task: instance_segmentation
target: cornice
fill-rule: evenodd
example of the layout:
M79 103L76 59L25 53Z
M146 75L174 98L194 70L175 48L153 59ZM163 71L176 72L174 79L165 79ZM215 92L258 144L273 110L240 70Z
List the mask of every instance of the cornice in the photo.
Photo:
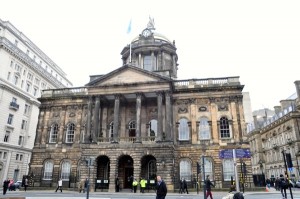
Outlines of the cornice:
M51 82L55 87L60 88L66 87L63 84L56 79L48 72L39 65L27 55L24 52L17 48L7 39L3 37L0 37L0 48L2 48L4 49L11 54L21 61L23 63L27 65L27 67L28 67L33 70L41 76L50 82Z

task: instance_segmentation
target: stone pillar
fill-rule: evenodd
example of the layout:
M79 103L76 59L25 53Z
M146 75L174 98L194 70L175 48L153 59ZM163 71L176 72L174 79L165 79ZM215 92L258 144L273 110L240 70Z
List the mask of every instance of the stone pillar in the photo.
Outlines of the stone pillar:
M172 55L172 65L173 63L172 67L173 65L172 71L172 75L175 77L177 77L177 65L175 57L175 55Z
M97 96L96 99L94 112L93 125L94 131L93 129L92 139L94 143L97 143L98 139L99 129L99 125L100 123L99 118L100 102L100 96Z
M136 141L134 142L140 143L141 141L141 105L142 97L142 93L137 93L136 96L137 97L136 100Z
M58 136L58 144L62 144L64 141L63 135L65 135L65 133L64 133L67 129L67 127L65 123L67 112L67 106L63 106L61 107L62 109L60 115L60 123L59 127L60 125Z
M163 93L161 92L157 92L157 99L158 115L157 131L157 141L162 141L163 125L162 109L162 103Z
M45 113L46 109L44 107L42 108L41 106L40 110L38 122L37 128L37 132L35 140L35 146L41 144L41 139L42 135L41 137L44 127L45 129L44 123L45 125ZM47 126L46 127L47 129Z
M85 140L86 144L88 142L90 142L91 134L91 119L92 103L92 97L89 97L88 103L87 118L87 122L86 126L87 127L86 129Z
M133 161L133 170L134 168L133 174L133 178L137 180L139 183L139 181L141 178L142 177L147 177L145 176L141 176L141 166L139 160L135 159Z
M120 99L121 95L118 94L116 95L115 96L114 113L114 118L113 135L113 142L117 143L118 141L119 133L118 135L119 125L119 115L120 103Z
M300 99L300 81L295 81L294 83L296 87L296 91L298 100Z
M166 139L167 141L171 141L173 136L172 129L172 109L171 100L171 96L170 92L166 92L165 94L166 106L166 123L165 127Z
M117 160L112 160L114 161L110 161L110 166L109 181L109 192L115 192L115 180L118 174Z
M142 68L142 58L141 60L142 56L141 58L141 53L139 53L138 64L139 68Z
M154 52L152 50L151 54L152 66L152 70L151 71L157 70L156 69L156 65Z
M44 119L43 126L44 124L43 130L41 136L41 143L42 145L46 144L47 141L46 140L47 135L49 132L51 128L51 126L48 126L49 117L50 117L51 108L49 107L47 107L44 114ZM50 123L49 125L51 125Z

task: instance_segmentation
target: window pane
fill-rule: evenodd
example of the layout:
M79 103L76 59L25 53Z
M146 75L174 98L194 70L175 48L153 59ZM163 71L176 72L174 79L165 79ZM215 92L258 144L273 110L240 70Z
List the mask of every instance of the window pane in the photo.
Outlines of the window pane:
M231 159L224 159L223 164L223 175L224 181L230 181L231 179L232 176L234 180L235 178L234 171L234 167L233 160Z
M185 178L187 182L188 181L191 181L191 162L187 160L181 160L180 163L180 179Z
M66 140L67 143L72 143L74 140L74 135L75 125L72 123L68 125L67 132L66 137L67 135Z
M52 162L48 161L47 161L44 166L44 179L51 180L52 178L53 166Z
M62 166L61 177L63 180L69 180L70 172L70 167L71 169L70 164L69 162L63 162Z
M144 69L149 71L153 71L152 64L152 57L150 56L145 56L144 59Z
M189 140L189 130L188 123L187 119L180 119L179 122L179 140Z
M226 117L222 117L220 120L220 134L221 138L230 138L229 123L227 118Z
M210 139L210 130L208 120L207 118L202 118L200 119L199 132L199 139Z

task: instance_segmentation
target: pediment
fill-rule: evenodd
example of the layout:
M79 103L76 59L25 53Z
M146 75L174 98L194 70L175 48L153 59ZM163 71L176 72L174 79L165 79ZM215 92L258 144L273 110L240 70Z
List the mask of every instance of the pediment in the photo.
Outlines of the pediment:
M100 77L91 82L86 85L91 86L100 86L119 85L130 84L158 82L167 81L165 82L169 81L169 79L151 72L135 67L131 66L130 66L124 66L120 68Z

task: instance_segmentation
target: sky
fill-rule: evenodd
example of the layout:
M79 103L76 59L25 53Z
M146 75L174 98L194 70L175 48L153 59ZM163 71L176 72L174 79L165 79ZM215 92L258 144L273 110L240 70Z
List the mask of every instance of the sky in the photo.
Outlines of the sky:
M177 49L179 67L178 74L178 79L205 78L239 76L241 84L245 85L243 92L250 92L252 110L267 108L273 109L274 106L280 105L280 101L287 98L296 92L294 82L300 79L299 75L300 57L300 0L294 0L281 1L275 0L253 0L249 1L239 0L189 0L183 1L153 0L43 0L0 0L0 19L10 22L33 42L67 74L67 78L77 87L84 86L89 80L90 75L105 74L122 66L120 51L146 27L150 16L154 19L156 31L168 37L170 41L175 40ZM132 28L130 34L126 34L130 20Z

